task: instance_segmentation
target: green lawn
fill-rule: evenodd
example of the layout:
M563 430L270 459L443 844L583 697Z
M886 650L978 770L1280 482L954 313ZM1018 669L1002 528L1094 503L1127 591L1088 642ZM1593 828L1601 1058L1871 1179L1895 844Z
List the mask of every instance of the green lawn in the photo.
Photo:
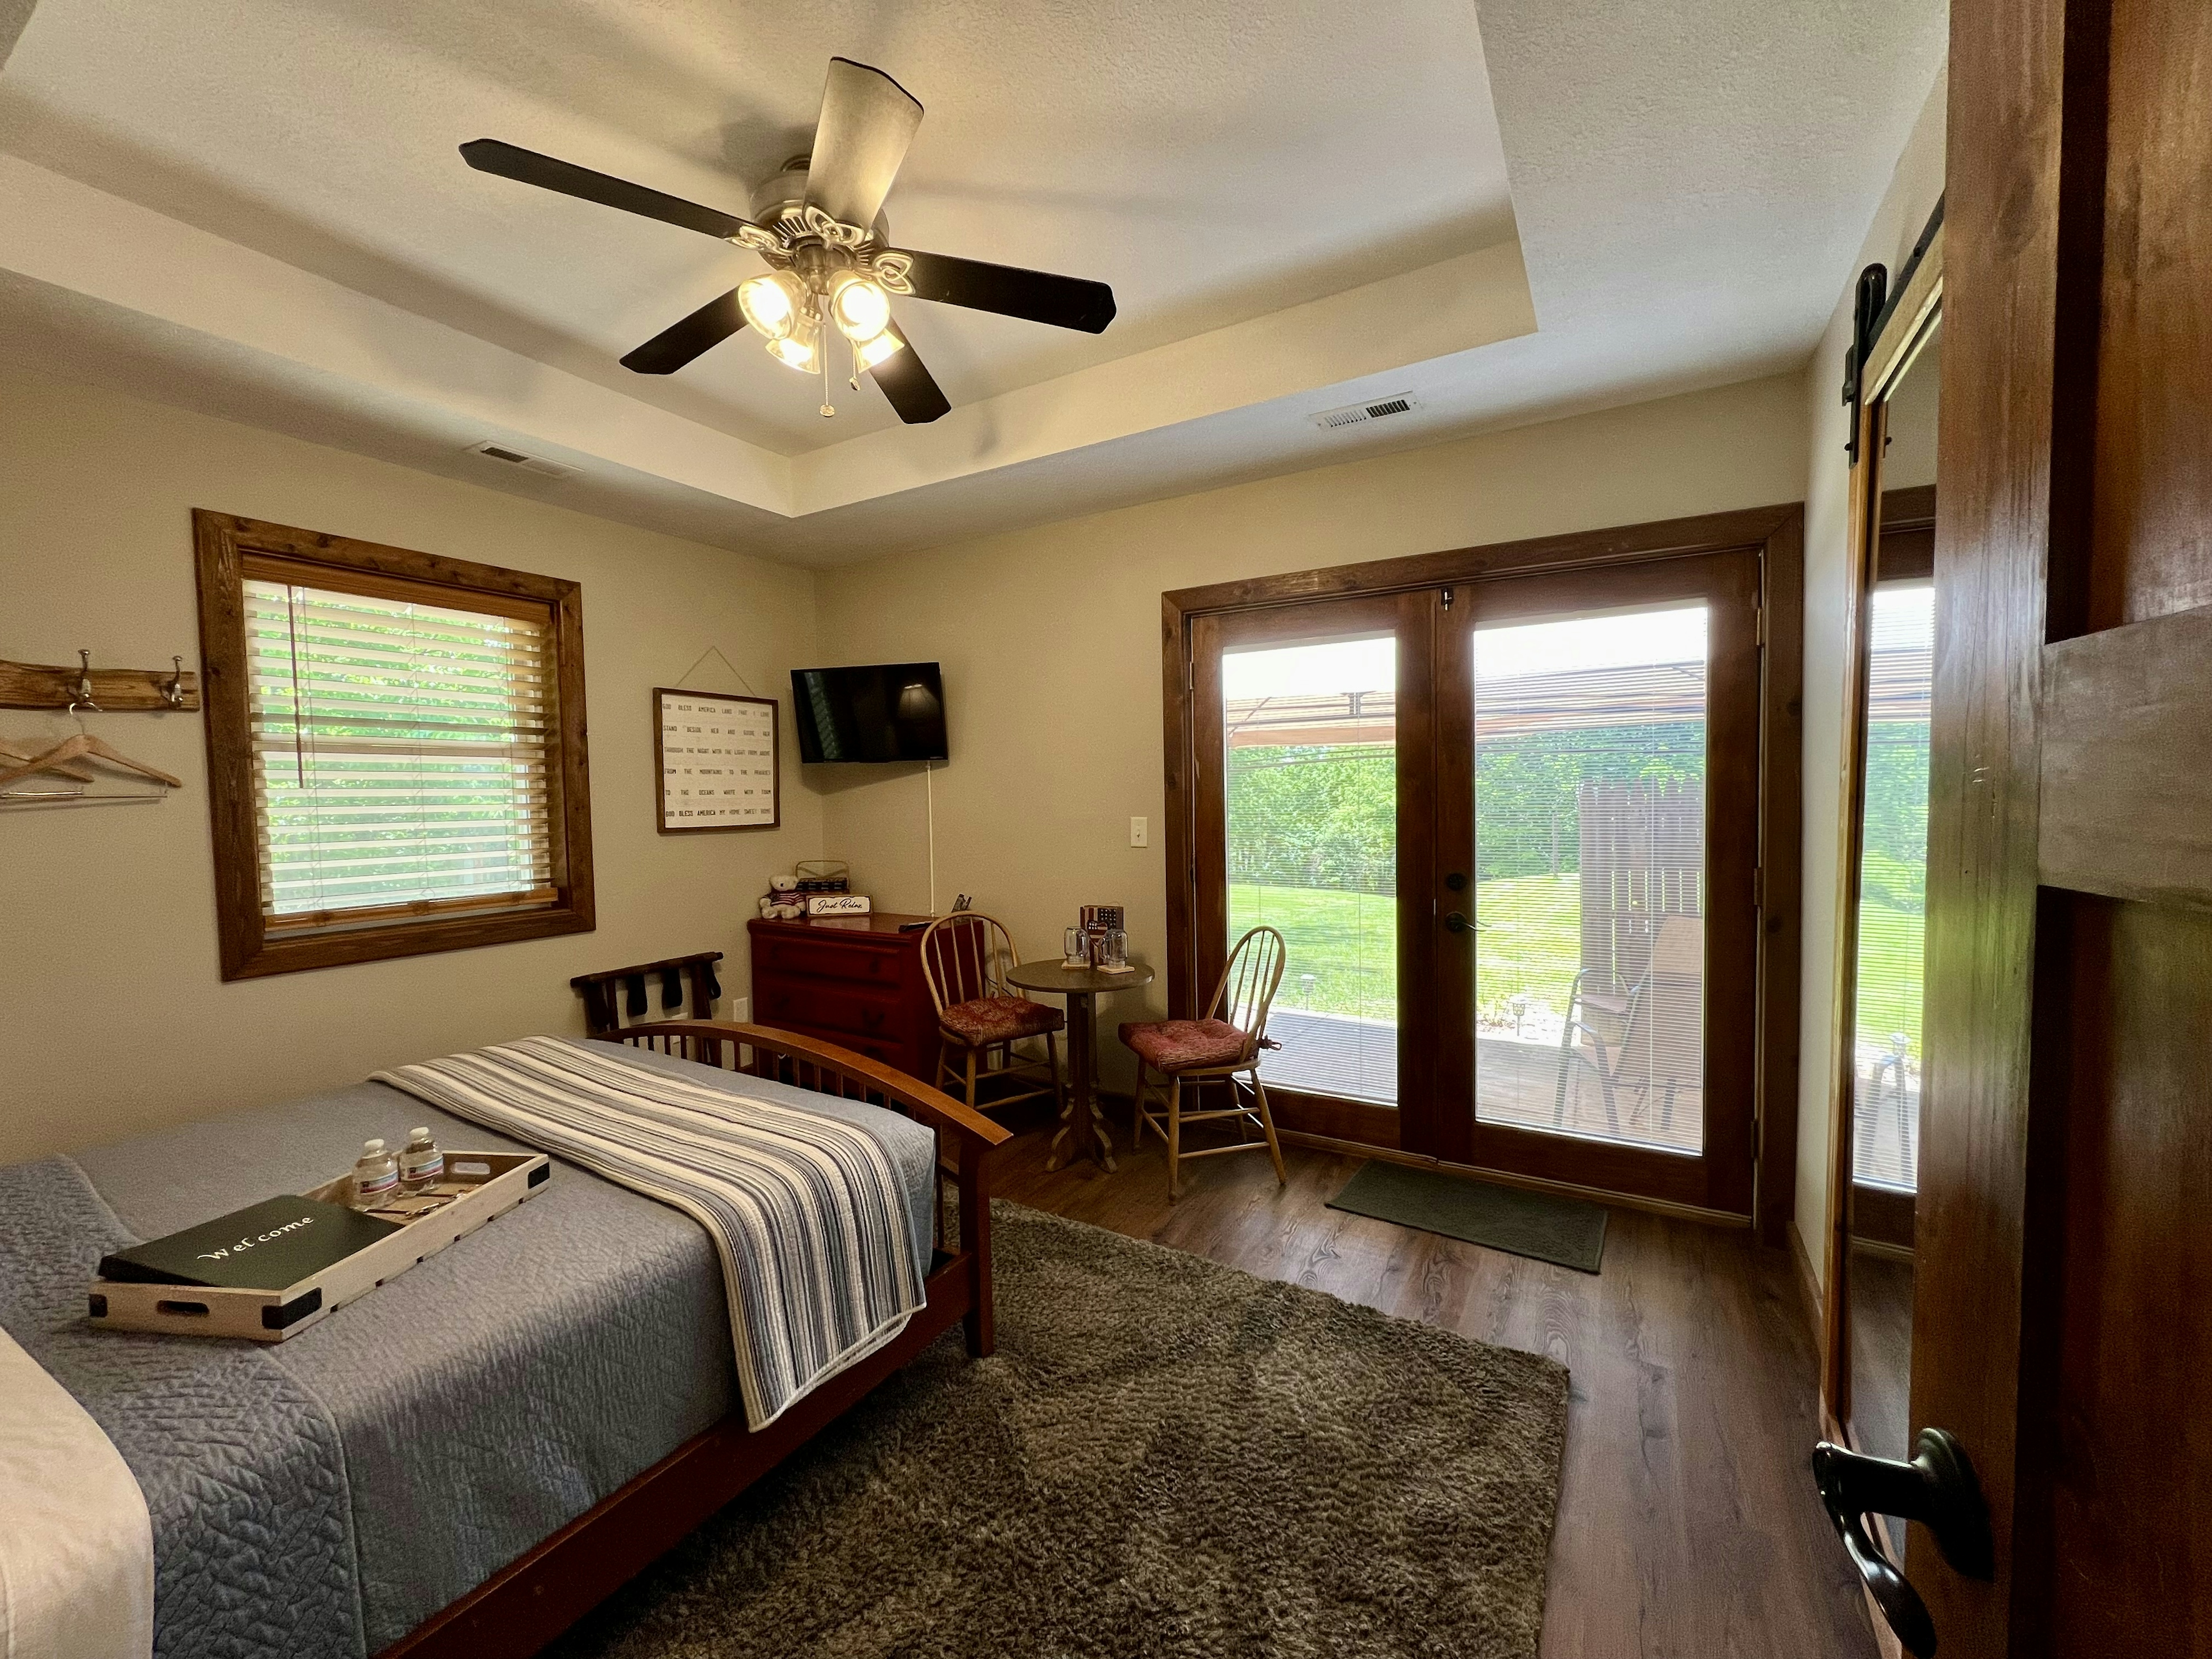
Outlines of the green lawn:
M1234 884L1231 890L1231 937L1265 922L1285 935L1289 955L1279 1002L1285 1007L1382 1019L1396 1017L1396 900L1389 896ZM1501 879L1479 884L1474 914L1480 927L1479 1012L1488 1020L1507 1018L1516 994L1559 1011L1579 964L1579 877L1569 873ZM1905 1030L1915 1054L1919 1048L1923 917L1870 902L1865 908L1861 933L1861 1031L1873 1042Z
M1909 1039L1909 1052L1917 1057L1920 1053L1923 969L1924 916L1899 910L1869 900L1862 908L1859 942L1857 1030L1860 1042L1886 1045L1891 1033L1903 1031Z
M1284 933L1289 956L1280 999L1289 1007L1383 1019L1396 1016L1396 902L1395 896L1235 884L1231 890L1231 935L1266 922ZM1479 1006L1486 1017L1503 1017L1516 994L1562 1006L1579 962L1579 879L1572 873L1492 880L1478 884L1474 917L1482 930Z

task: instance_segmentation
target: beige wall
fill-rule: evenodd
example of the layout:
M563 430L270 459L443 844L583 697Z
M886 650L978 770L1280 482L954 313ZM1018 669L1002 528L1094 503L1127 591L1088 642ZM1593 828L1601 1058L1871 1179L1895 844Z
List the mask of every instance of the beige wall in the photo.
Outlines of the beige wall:
M1805 385L1793 375L1613 410L817 574L787 568L105 392L24 378L0 378L0 447L10 465L0 505L0 656L61 662L86 644L103 664L197 662L188 509L198 505L580 580L585 586L600 927L592 934L225 985L217 977L200 726L197 716L95 715L93 728L188 781L164 804L0 812L0 992L19 1036L0 1066L0 1162L352 1082L380 1066L533 1030L579 1029L569 974L700 947L727 951L726 990L746 993L743 924L768 875L806 857L845 857L880 908L921 910L930 903L928 804L934 796L937 900L970 891L1041 953L1084 902L1125 902L1140 957L1165 954L1158 597L1167 587L1792 500L1807 481ZM653 832L647 689L671 682L715 646L757 692L780 696L799 663L938 659L945 667L954 759L939 769L785 767L785 825L776 832L662 838ZM0 734L30 738L69 729L60 716L0 710ZM1164 1007L1158 985L1108 1010L1110 1022ZM688 683L707 689L746 689L712 658ZM1152 848L1127 846L1133 815L1151 821ZM1117 1081L1125 1059L1110 1042L1101 1050Z
M529 1032L581 1029L570 974L707 947L730 953L725 989L744 991L743 922L769 876L819 850L820 805L789 765L780 830L665 837L655 833L648 688L673 683L714 646L757 690L787 701L787 669L816 657L811 574L105 392L0 376L0 658L64 663L88 646L102 665L198 665L190 508L198 506L580 580L584 590L599 928L587 934L223 985L218 979L202 732L198 714L93 715L93 731L186 781L163 803L0 811L0 996L7 1041L0 1059L0 1163L359 1080L377 1067ZM61 715L0 709L0 736L57 738L74 729ZM705 690L744 690L712 658L687 684Z
M1830 1090L1839 833L1839 780L1843 737L1843 642L1839 630L1849 569L1848 414L1838 399L1844 353L1850 341L1853 292L1860 269L1877 260L1899 274L1942 189L1947 72L1939 72L1855 264L1844 274L1842 298L1807 369L1803 387L1809 446L1802 487L1806 507L1803 879L1800 1116L1796 1226L1816 1276L1824 1276L1832 1119Z
M1129 907L1133 951L1155 963L1165 957L1159 594L1164 590L1242 577L1796 500L1804 484L1805 414L1798 379L1790 376L1719 389L1172 500L822 574L818 632L826 662L941 659L951 720L949 762L927 781L918 769L811 769L823 793L825 850L852 860L858 882L887 908L921 909L928 900L925 782L934 785L938 897L964 890L1008 922L1025 953L1045 953L1085 902L1122 902ZM1117 1000L1104 1024L1164 1009L1164 984ZM1129 818L1152 821L1152 849L1129 848ZM1100 1051L1112 1077L1126 1079L1127 1057L1110 1041Z

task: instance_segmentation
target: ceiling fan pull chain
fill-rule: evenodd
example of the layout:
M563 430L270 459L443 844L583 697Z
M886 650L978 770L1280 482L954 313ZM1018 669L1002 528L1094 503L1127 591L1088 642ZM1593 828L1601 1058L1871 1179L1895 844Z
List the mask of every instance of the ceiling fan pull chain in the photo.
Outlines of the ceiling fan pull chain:
M828 359L830 346L825 337L821 343L820 361L823 386L823 401L819 412L825 418L834 417L835 410L831 400L830 382L831 377Z

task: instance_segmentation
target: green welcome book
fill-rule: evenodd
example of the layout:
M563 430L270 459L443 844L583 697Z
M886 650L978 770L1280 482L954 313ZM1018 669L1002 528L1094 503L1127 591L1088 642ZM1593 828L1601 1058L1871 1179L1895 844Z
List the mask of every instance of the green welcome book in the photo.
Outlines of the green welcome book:
M97 1271L107 1280L275 1291L284 1290L397 1231L401 1224L361 1213L343 1206L296 1195L272 1198L193 1227L104 1256Z

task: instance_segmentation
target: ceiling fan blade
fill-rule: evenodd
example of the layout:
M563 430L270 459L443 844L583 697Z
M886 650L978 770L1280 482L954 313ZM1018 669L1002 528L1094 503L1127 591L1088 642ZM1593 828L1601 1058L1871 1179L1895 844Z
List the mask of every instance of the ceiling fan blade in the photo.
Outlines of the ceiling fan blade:
M932 422L951 410L949 401L903 333L893 323L888 329L905 347L869 370L902 422L910 424Z
M712 301L619 359L623 367L644 374L669 374L683 368L747 325L738 303L735 289Z
M1103 283L937 254L897 250L912 262L906 279L915 296L1097 334L1103 331L1117 313L1111 287Z
M831 59L808 171L806 202L841 222L863 229L871 228L893 182L923 114L923 106L885 73L841 57Z
M477 139L460 145L460 153L471 167L562 194L652 218L728 241L749 223L742 218L494 139Z

